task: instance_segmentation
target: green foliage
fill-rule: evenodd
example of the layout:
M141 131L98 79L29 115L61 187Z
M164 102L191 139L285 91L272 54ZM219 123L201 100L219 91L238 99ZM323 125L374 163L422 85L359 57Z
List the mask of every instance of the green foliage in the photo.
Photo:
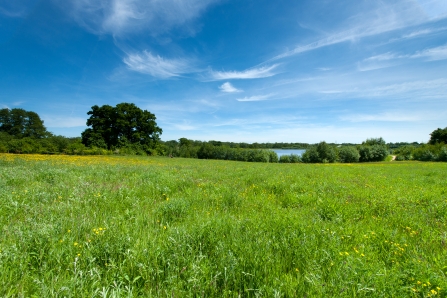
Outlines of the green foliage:
M430 135L431 136L429 142L429 144L434 145L438 143L442 143L447 144L447 127L443 129L439 128L433 131Z
M225 146L215 146L210 143L203 143L200 147L197 152L197 158L202 159L230 160L240 161L255 162L278 162L278 157L276 153L270 150L258 149L248 149L232 148Z
M415 149L414 149L413 153L413 157L415 160L422 161L446 161L445 158L445 151L447 147L442 143L437 143L433 145L429 144L426 144Z
M385 140L381 137L377 138L372 138L365 140L367 141L362 142L362 145L367 146L372 146L376 145L381 146L386 146L386 144Z
M342 146L339 150L338 154L339 156L339 161L343 163L352 163L359 162L360 155L356 147L352 146Z
M299 155L293 154L289 154L291 155L281 155L279 159L279 163L298 163L302 162L302 161Z
M410 145L405 145L407 146L398 147L400 148L394 150L393 153L394 154L396 155L396 161L402 161L409 160L413 159L413 153L415 149L415 147Z
M384 140L381 138L371 138L373 139L368 139L358 146L357 148L360 155L359 162L373 162L384 161L387 157L389 155L389 151Z
M279 157L279 163L290 163L290 155L283 155Z
M317 146L315 146L308 148L302 155L302 161L305 163L317 163L321 162L318 151L316 147Z
M130 145L140 145L143 151L148 152L152 149L155 148L162 130L157 125L155 121L155 115L146 110L142 110L132 103L121 103L114 107L107 105L99 107L96 104L87 114L91 116L87 121L87 125L92 127L85 130L82 134L82 141L85 146L112 149L126 147Z
M10 110L10 109L5 108L0 110L0 132L8 133L10 135L17 138L22 138L26 137L35 138L44 138L48 134L42 120L40 118L37 113L30 111L26 111L23 109L15 108Z
M315 146L311 147L304 152L302 156L302 161L306 163L332 163L336 162L337 158L337 153L336 149L332 146L323 141L319 143Z

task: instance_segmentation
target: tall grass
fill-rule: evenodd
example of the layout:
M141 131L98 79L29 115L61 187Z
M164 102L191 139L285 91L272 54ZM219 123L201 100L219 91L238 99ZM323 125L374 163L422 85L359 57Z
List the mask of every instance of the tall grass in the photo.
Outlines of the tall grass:
M0 223L2 228L0 242L0 297L123 297L258 297L379 297L445 297L447 286L447 164L414 162L359 164L264 164L209 160L154 158L147 157L0 155Z

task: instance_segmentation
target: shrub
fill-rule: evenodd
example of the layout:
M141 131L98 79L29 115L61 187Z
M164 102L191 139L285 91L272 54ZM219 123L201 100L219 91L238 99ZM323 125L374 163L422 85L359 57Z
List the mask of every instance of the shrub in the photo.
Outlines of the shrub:
M384 161L388 155L388 150L385 145L371 145L373 146L365 145L361 145L358 149L360 156L359 161L362 162L369 162Z
M396 155L396 159L394 160L398 161L411 160L413 157L413 152L415 149L415 147L407 145L396 149L393 153Z
M290 161L290 163L300 163L301 161L301 157L299 155L295 154L291 154L289 157Z
M288 155L282 155L281 157L280 155L279 162L280 163L290 163L290 156Z
M316 147L314 146L312 146L305 151L302 156L302 161L306 163L316 163L320 162L320 159L319 154Z
M360 155L358 151L355 147L351 146L343 146L345 147L341 147L339 151L339 158L340 162L345 163L351 163L358 162L360 157Z
M445 146L443 147L442 147L440 152L438 156L438 161L442 161L447 162L447 147Z

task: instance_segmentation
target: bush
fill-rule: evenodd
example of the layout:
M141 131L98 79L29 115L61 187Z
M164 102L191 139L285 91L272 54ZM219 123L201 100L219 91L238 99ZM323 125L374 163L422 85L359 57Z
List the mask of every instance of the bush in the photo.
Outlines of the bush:
M288 155L282 155L281 157L280 155L279 162L280 163L290 163L290 156Z
M291 154L289 157L290 161L290 163L300 163L301 161L301 157L299 155L295 154Z
M320 162L320 159L319 154L316 147L314 146L312 146L305 151L302 156L302 161L306 163L316 163Z
M351 146L343 146L345 147L341 147L339 151L339 158L340 162L345 163L354 163L359 161L360 155L358 151L355 147Z
M443 147L442 147L440 152L438 156L438 161L440 161L447 162L447 147L445 146Z
M373 162L384 161L388 155L388 150L386 146L387 145L371 145L373 146L365 145L360 145L358 149L360 156L359 161L362 162Z
M402 161L409 160L413 159L413 151L416 149L414 148L416 147L407 145L396 149L393 153L396 155L396 161Z

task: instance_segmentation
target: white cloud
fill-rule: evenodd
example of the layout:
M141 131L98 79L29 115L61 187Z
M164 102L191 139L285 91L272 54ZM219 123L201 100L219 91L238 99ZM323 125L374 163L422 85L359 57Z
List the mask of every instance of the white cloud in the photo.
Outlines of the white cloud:
M377 4L376 9L370 10L366 13L361 13L351 18L353 22L347 26L347 29L342 29L337 31L326 37L311 43L297 46L294 49L286 51L269 60L272 61L288 57L294 55L345 42L352 42L367 37L377 35L430 21L433 18L424 14L416 3L412 3L408 1L397 1L397 3L391 4L382 1Z
M236 100L241 102L256 101L261 101L270 99L275 94L268 94L266 95L259 95L255 96L247 97L236 99Z
M140 53L127 54L129 55L122 60L127 66L130 70L160 78L166 78L178 76L186 72L190 69L189 64L186 60L178 59L165 59L157 55L158 56L152 55L150 52L144 51Z
M79 24L95 34L111 34L115 36L122 35L135 31L145 31L155 35L166 32L177 26L182 26L198 17L208 6L221 0L113 0L53 0L58 2L66 11L68 11Z
M424 50L415 54L410 56L410 58L417 58L424 57L431 61L439 60L443 60L447 59L447 45L443 45L445 46L441 46Z
M219 88L222 92L231 93L242 92L242 90L236 88L229 82L225 82L227 83L222 84Z
M241 79L253 79L269 77L274 76L276 73L271 72L280 64L274 64L274 65L248 69L243 71L227 71L229 72L221 71L211 71L211 76L213 80L218 80Z
M358 63L358 69L361 71L368 71L388 67L393 66L399 63L398 60L404 61L410 59L426 58L428 61L432 61L443 60L447 59L447 45L426 49L415 53L415 54L400 55L395 53L390 52L370 57Z
M399 113L395 113L385 112L387 113L373 114L360 114L343 116L339 118L344 121L357 122L367 122L371 121L390 122L407 122L420 121L421 119L420 115L412 115Z

